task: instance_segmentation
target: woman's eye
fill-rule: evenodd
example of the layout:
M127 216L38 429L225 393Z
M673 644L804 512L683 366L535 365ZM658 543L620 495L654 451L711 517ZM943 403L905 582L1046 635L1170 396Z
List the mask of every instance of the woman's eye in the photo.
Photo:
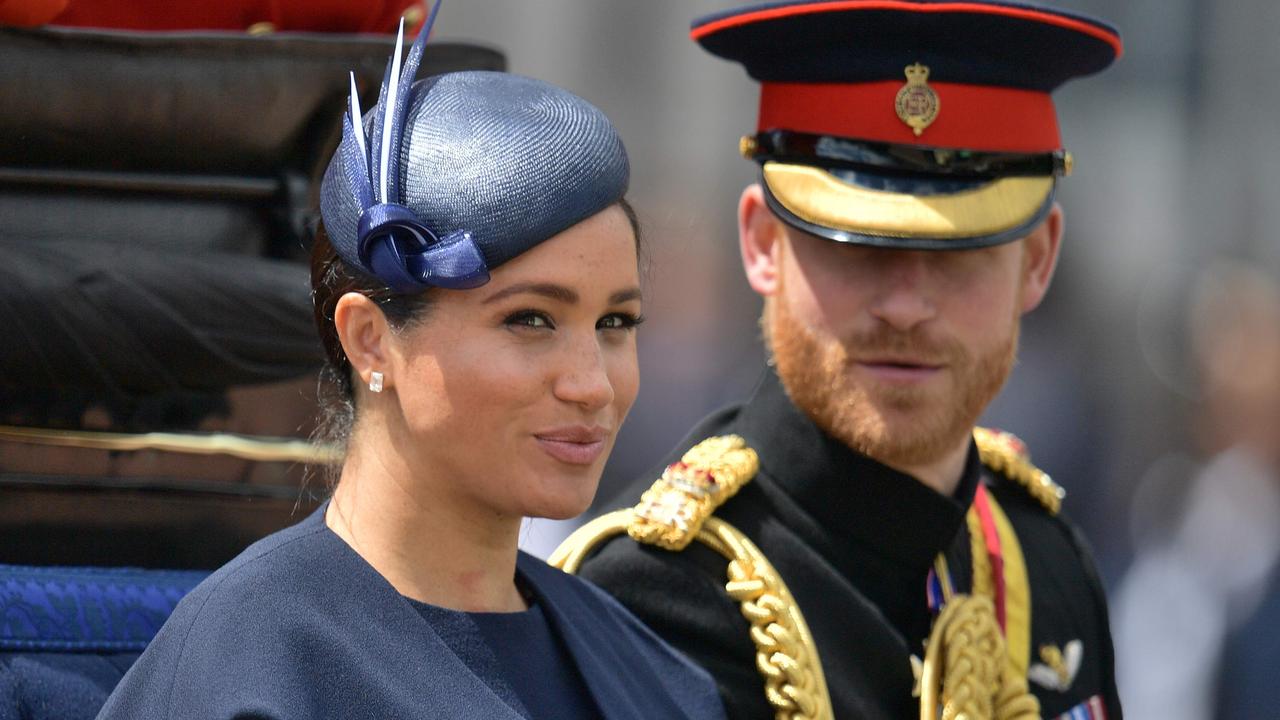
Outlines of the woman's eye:
M535 311L521 311L508 316L504 321L505 325L541 329L554 329L554 325L549 316L543 313Z
M643 322L643 317L626 313L614 313L601 318L597 325L597 329L622 330L634 328Z

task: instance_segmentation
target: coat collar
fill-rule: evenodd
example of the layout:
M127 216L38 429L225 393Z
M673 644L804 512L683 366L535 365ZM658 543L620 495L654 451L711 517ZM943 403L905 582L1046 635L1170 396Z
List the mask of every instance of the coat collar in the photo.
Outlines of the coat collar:
M517 558L516 573L542 608L554 632L563 640L597 706L607 720L642 720L649 717L678 718L690 717L651 666L652 655L636 632L629 632L623 612L582 582L521 551ZM481 717L505 720L522 720L522 716L509 706L453 652L415 608L393 586L323 522L327 502L295 528L320 533L342 567L334 569L351 579L358 597L346 596L349 601L361 603L376 617L417 629L417 637L407 639L424 643L423 655L434 659L429 670L433 675L453 678L457 691L451 695L462 700L455 713L442 711L441 717Z
M770 368L739 415L733 427L760 456L761 472L825 527L868 550L881 554L895 564L925 572L936 556L948 549L962 526L982 473L976 445L971 444L962 478L953 496L944 496L914 478L855 451L825 433L807 415L792 403L776 373Z
M560 636L577 666L598 708L608 720L639 720L652 717L691 718L680 700L672 695L649 661L654 659L635 632L629 632L620 609L612 608L604 597L597 597L585 582L570 577L522 551L517 559L517 570L534 594L556 633Z
M328 505L327 501L294 529L303 532L315 532L326 549L324 555L334 565L325 570L345 579L343 584L350 592L342 597L341 601L361 604L363 613L381 623L389 623L407 630L405 641L422 643L421 657L430 659L422 670L437 678L450 678L448 693L432 693L437 717L483 717L498 720L523 720L522 716L504 701L455 654L417 610L382 575L339 536L327 527L324 518Z

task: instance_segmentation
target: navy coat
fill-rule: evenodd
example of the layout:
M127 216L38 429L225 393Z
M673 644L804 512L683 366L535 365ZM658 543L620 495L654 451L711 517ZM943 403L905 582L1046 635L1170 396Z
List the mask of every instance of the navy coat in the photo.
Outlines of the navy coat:
M520 718L449 649L418 611L323 522L323 507L303 522L259 541L191 591L107 701L99 720L337 718ZM598 707L612 720L661 718L724 718L721 702L709 675L668 646L602 591L522 553L516 567L568 649Z

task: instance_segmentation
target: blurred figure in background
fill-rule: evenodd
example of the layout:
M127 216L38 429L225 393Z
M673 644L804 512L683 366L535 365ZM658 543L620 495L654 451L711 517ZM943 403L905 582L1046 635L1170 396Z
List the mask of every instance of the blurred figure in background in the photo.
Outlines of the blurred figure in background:
M1192 421L1201 449L1208 458L1193 476L1167 532L1146 542L1118 589L1115 619L1119 678L1127 707L1135 717L1174 720L1272 718L1280 699L1275 667L1280 660L1280 604L1277 600L1276 566L1280 556L1280 287L1272 277L1241 263L1221 263L1204 270L1195 289L1189 321L1193 357L1201 382L1200 414ZM1158 500L1159 490L1138 493L1134 515L1147 511L1143 499ZM1147 482L1162 482L1168 478L1156 476Z

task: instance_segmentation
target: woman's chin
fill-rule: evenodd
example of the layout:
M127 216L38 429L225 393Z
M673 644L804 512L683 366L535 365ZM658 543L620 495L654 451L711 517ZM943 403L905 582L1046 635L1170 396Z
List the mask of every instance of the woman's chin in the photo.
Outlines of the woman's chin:
M580 516L589 509L594 498L594 486L592 492L584 497L575 495L550 498L546 498L530 516L554 520L567 520Z
M573 519L582 515L590 507L589 503L578 509L561 511L561 510L543 512L528 516L537 519L541 519L557 521L564 521Z
M598 486L598 476L588 483L582 478L559 478L555 488L550 488L526 508L525 516L555 520L568 520L583 514L590 508Z

